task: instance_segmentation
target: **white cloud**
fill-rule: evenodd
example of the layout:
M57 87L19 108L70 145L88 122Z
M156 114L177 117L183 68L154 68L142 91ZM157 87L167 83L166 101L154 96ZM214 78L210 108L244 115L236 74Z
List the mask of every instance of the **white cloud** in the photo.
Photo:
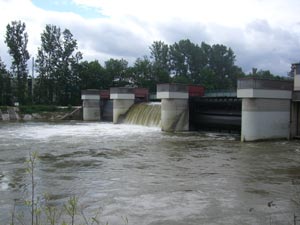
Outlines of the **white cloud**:
M217 0L188 0L182 1L176 0L170 1L154 0L150 1L134 0L71 0L80 7L91 7L98 10L101 14L99 18L93 19L72 13L68 13L49 11L34 6L30 0L0 0L1 15L0 20L0 56L8 64L9 59L4 41L4 37L7 24L14 20L21 20L26 23L29 40L28 48L33 57L40 43L40 35L47 23L70 29L79 45L79 50L83 52L84 59L91 60L98 59L101 63L111 57L116 58L124 58L132 62L136 58L149 53L149 45L156 40L161 40L171 44L182 39L188 38L192 41L199 44L204 41L210 44L219 43L232 47L237 56L237 64L243 67L244 71L248 71L253 67L268 69L277 74L285 75L290 68L290 62L300 61L300 20L297 15L300 7L300 1L296 0L229 0L225 1Z

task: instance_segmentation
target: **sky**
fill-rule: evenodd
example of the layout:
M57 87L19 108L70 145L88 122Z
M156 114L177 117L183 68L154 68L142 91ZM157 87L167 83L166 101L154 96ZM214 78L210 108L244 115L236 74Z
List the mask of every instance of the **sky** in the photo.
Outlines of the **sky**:
M8 49L4 41L6 27L11 21L20 20L26 24L26 30L29 36L28 49L31 56L36 56L37 50L40 45L40 35L48 24L59 26L62 30L66 28L71 31L78 43L78 50L83 53L83 60L97 60L102 64L110 58L125 59L131 64L139 57L150 55L149 46L155 41L162 41L169 45L184 39L188 39L197 44L204 42L211 44L222 44L232 48L236 56L236 65L242 67L243 71L247 73L253 68L268 70L277 75L285 76L290 71L291 63L300 62L300 0L294 0L171 0L59 0L0 0L0 56L9 69L10 65L10 57L7 53Z

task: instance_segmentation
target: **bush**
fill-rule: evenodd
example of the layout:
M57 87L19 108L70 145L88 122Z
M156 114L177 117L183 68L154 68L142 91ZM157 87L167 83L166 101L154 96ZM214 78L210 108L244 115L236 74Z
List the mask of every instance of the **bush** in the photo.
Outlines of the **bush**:
M8 107L6 106L0 106L0 110L3 111L7 111Z
M57 106L51 105L23 105L18 107L21 113L26 114L38 113L45 112L51 112L62 111Z

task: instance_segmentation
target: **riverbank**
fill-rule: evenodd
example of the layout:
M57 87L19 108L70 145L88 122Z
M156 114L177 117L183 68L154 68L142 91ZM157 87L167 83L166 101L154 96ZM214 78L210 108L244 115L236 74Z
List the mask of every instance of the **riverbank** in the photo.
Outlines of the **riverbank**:
M6 106L4 107L0 107L0 121L48 121L71 120L82 120L82 107L80 106L73 107L53 106L37 106L15 107L10 107Z

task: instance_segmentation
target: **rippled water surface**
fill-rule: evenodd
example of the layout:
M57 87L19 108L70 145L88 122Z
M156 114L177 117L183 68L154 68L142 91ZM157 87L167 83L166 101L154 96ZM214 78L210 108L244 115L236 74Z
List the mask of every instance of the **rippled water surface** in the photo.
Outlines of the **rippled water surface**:
M115 125L108 123L87 123L68 122L64 123L0 123L0 224L8 223L15 198L17 202L16 210L21 210L21 199L29 198L30 180L24 169L29 152L37 151L40 157L36 167L37 195L48 194L53 204L59 205L67 201L70 196L75 195L79 197L80 206L87 215L91 215L101 207L101 221L111 224L125 224L122 218L127 217L130 224L173 224L271 224L292 224L294 212L300 212L294 201L300 189L300 141L283 141L248 143L240 143L238 137L227 134L205 133L181 133L171 134L162 132L157 128L152 128L128 125Z

